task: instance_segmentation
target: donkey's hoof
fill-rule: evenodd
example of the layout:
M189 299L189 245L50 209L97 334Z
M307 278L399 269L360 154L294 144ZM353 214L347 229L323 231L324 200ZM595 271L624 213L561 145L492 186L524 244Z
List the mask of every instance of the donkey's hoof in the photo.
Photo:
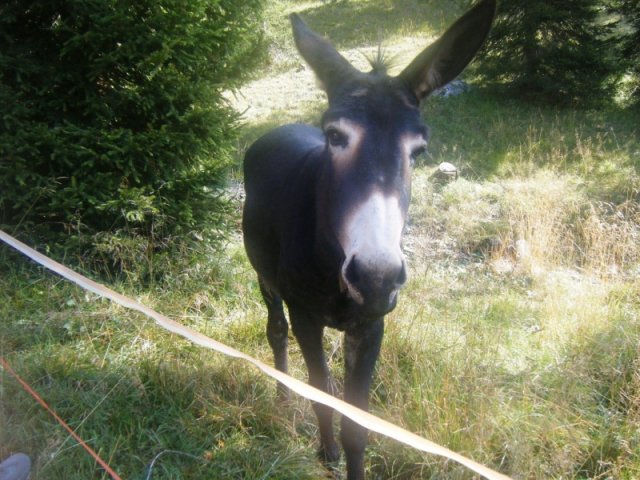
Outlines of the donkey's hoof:
M277 398L277 402L282 405L288 405L291 401L291 393L288 387L279 383L277 386L277 390L276 394Z
M321 446L318 451L318 456L321 462L326 466L330 468L338 463L340 459L340 447L336 444L328 446Z

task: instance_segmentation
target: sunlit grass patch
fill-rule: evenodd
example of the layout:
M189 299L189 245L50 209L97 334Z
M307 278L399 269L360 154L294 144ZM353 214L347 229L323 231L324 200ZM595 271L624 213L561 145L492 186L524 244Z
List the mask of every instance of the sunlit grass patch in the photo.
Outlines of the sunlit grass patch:
M573 174L542 169L527 177L509 177L492 181L471 181L463 179L435 189L419 179L426 172L418 172L417 185L425 189L416 191L417 205L411 209L413 226L427 236L443 237L443 242L453 241L457 248L472 254L481 254L490 259L498 270L511 271L518 268L534 273L559 266L606 275L636 272L640 258L640 217L637 203L630 199L618 204L593 199L583 178Z
M640 357L637 301L628 293L637 289L640 226L633 194L621 197L610 186L619 182L629 191L634 191L636 179L611 169L616 181L599 183L596 175L586 175L594 156L583 152L553 169L546 160L536 164L536 155L559 153L532 144L527 167L511 159L508 174L477 178L469 168L461 180L443 183L430 182L432 167L420 167L415 173L408 251L413 276L388 330L391 354L384 358L381 383L391 383L393 392L409 392L395 404L411 406L386 413L444 443L472 453L509 471L532 478L592 478L609 475L632 478L638 467L638 420L636 403L637 380L634 372ZM439 477L469 478L468 474L451 471L435 462L425 466L409 454L400 453L413 468L398 460L382 462L385 473L403 478ZM597 139L598 155L634 172L625 154L632 145L607 147ZM411 352L410 359L395 357L393 352ZM522 140L524 144L538 142L534 138ZM620 199L620 204L600 198ZM575 144L564 151L577 151Z
M374 395L386 416L437 441L499 465L516 475L525 471L530 478L568 477L587 478L617 470L626 461L628 468L637 468L638 456L626 442L637 445L639 436L628 429L638 428L637 403L629 402L637 388L639 317L624 283L611 283L569 271L560 271L529 278L496 274L488 265L472 264L462 276L451 270L441 275L431 271L411 281L399 309L390 317ZM427 467L411 453L391 445L393 460L381 460L377 468L403 478L437 477L470 478L466 473L453 471L435 461ZM398 459L405 458L408 466Z

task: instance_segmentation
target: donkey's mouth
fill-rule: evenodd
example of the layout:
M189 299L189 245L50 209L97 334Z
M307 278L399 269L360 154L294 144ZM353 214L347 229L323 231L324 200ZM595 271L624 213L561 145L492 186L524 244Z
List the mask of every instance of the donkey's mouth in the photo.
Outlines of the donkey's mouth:
M364 297L358 292L355 298L352 295L351 290L345 287L343 293L350 305L349 312L349 316L369 318L379 318L384 316L394 310L397 304L399 293L399 289L395 289L389 292L382 292L370 294Z
M345 292L341 302L342 308L331 317L327 317L327 326L337 329L341 331L349 330L355 327L370 323L372 321L380 319L392 311L396 306L398 299L398 290L390 294L388 298L382 299L382 301L373 302L362 304L357 303L350 297Z
M396 307L398 298L399 290L395 290L388 294L378 296L369 300L362 305L363 311L368 313L373 317L381 317L391 312Z

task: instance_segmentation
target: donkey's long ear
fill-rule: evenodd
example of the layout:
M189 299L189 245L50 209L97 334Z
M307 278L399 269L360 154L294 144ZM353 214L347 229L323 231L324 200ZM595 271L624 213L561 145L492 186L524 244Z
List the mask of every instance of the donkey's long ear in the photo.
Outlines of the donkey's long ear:
M459 19L436 41L419 54L399 76L408 84L420 101L434 90L448 83L461 73L477 52L489 32L496 8L496 0L482 0Z
M337 51L329 41L312 31L302 20L296 13L290 15L294 38L297 48L302 56L311 67L322 84L323 89L330 95L336 86L348 78L361 73L356 69L341 55Z

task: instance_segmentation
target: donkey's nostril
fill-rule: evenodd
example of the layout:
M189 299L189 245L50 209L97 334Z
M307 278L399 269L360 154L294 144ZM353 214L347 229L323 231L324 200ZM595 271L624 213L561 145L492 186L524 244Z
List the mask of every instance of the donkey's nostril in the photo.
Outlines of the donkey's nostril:
M345 271L345 277L346 281L352 285L356 285L360 280L361 276L357 266L355 254L349 262Z
M407 279L407 274L404 260L399 258L397 262L389 262L387 258L382 258L386 261L373 262L365 263L354 255L344 262L341 277L341 284L354 301L360 304L385 304L379 310L387 309L396 295L397 291L403 286Z
M398 265L388 269L383 279L382 285L383 289L390 291L399 289L401 287L405 284L407 279L407 275L404 261L401 261L400 265Z

